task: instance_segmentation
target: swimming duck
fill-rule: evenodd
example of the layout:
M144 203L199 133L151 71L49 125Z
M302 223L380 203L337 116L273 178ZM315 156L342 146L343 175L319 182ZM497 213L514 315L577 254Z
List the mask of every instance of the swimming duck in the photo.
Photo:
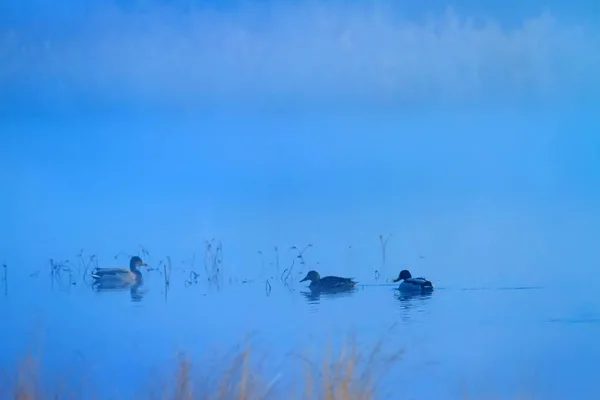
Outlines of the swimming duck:
M142 275L139 269L142 266L148 266L137 256L133 256L130 260L130 265L129 269L125 268L95 268L91 275L94 279L94 283L110 284L133 284L142 280Z
M411 274L408 270L402 270L399 275L397 279L393 280L393 282L404 281L399 285L398 289L403 292L432 291L433 287L432 283L424 278L420 277L414 279Z
M311 281L309 288L313 289L328 290L336 290L350 289L355 287L356 283L352 278L346 278L334 276L326 276L321 278L319 272L312 270L307 273L307 276L299 282L303 282L309 280Z

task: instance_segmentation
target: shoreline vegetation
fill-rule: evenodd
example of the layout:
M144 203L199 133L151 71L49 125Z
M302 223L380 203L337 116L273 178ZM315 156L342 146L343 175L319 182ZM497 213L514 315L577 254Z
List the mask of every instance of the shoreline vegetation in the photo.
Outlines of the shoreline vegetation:
M0 369L0 399L27 400L130 400L280 400L372 400L403 399L415 393L402 393L401 388L410 381L410 377L404 376L393 377L390 384L382 385L381 379L393 376L392 367L402 360L403 350L392 352L383 351L380 341L368 351L360 351L355 341L346 341L345 345L333 353L329 351L313 361L299 354L290 357L301 369L302 373L290 375L286 368L267 373L262 370L261 363L265 361L251 345L239 348L229 360L221 359L216 367L211 360L190 358L181 352L172 366L161 365L159 370L155 370L139 383L132 383L132 387L123 388L113 382L100 382L81 376L81 368L76 368L76 377L68 371L53 371L54 376L71 376L67 379L51 377L40 366L39 359L30 352L11 369ZM463 386L461 392L456 394L456 399L507 398L496 396L472 397ZM529 395L522 395L513 398L524 399L534 399ZM429 387L424 383L423 391L429 391Z
M402 357L403 351L384 353L380 341L369 352L361 352L355 341L349 341L337 352L330 351L313 361L301 354L289 358L300 367L302 372L291 381L284 372L266 373L262 371L257 360L261 359L251 345L240 348L229 362L224 360L220 368L206 367L212 363L192 359L181 353L173 368L169 366L161 366L160 376L149 376L147 387L133 388L140 395L116 397L112 394L122 390L109 382L96 382L79 377L64 379L55 379L49 384L37 357L29 352L14 368L1 370L0 399L28 400L131 399L174 400L247 400L270 399L325 400L363 400L386 399L390 397L379 393L379 382ZM101 386L112 395L108 396L95 388ZM209 374L202 373L203 369L211 370ZM68 384L63 381L81 382ZM70 375L66 371L61 376Z

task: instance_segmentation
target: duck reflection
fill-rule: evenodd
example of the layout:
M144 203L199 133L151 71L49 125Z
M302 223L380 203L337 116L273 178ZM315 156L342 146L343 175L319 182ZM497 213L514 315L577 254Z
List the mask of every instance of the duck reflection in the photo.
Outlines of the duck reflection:
M321 289L323 288L309 288L309 290L305 290L300 292L306 299L309 304L319 304L322 297L331 299L335 298L348 297L354 294L358 290L355 288L347 288L343 289L339 288Z
M122 292L129 291L130 295L131 302L138 302L142 301L146 291L142 289L143 285L143 281L138 281L134 284L128 283L105 283L95 283L92 287L95 291L99 293L118 292Z
M301 293L305 298L309 304L318 304L320 301L320 293L311 291L302 291Z
M432 297L432 292L415 292L411 293L403 292L396 290L394 295L400 302L400 309L407 311L413 309L419 310L427 305L427 301Z

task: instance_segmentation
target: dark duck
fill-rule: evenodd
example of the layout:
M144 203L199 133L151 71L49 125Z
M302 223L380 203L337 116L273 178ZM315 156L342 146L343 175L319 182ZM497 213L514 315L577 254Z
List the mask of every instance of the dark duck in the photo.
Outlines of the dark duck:
M312 270L307 273L305 278L299 282L311 281L309 288L313 290L333 291L342 290L348 290L354 288L357 282L351 278L347 278L334 276L326 276L321 278L319 272Z
M433 287L432 282L422 277L413 278L411 274L408 270L402 270L399 275L397 279L393 280L393 282L397 282L402 281L398 288L402 292L421 292L432 291Z

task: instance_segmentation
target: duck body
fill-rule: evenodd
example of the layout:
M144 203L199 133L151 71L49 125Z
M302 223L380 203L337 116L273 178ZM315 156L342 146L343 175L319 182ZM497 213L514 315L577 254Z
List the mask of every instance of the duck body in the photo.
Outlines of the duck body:
M98 268L92 273L92 277L94 278L96 282L100 282L105 283L114 282L115 284L120 283L134 283L142 279L141 272L137 271L133 272L128 269L124 268Z
M130 268L97 268L93 270L91 275L94 280L94 284L101 284L109 286L116 286L134 284L142 281L142 275L139 269L140 266L147 266L143 262L140 257L135 256L130 259Z
M433 287L432 282L422 277L413 278L408 270L402 270L399 275L397 279L392 281L395 282L402 281L397 289L403 292L424 292L433 291Z
M301 282L309 280L311 281L309 288L312 290L323 290L327 291L346 290L354 288L357 282L350 278L341 277L335 276L325 276L322 279L317 271L312 270L308 272L305 278L300 281Z

